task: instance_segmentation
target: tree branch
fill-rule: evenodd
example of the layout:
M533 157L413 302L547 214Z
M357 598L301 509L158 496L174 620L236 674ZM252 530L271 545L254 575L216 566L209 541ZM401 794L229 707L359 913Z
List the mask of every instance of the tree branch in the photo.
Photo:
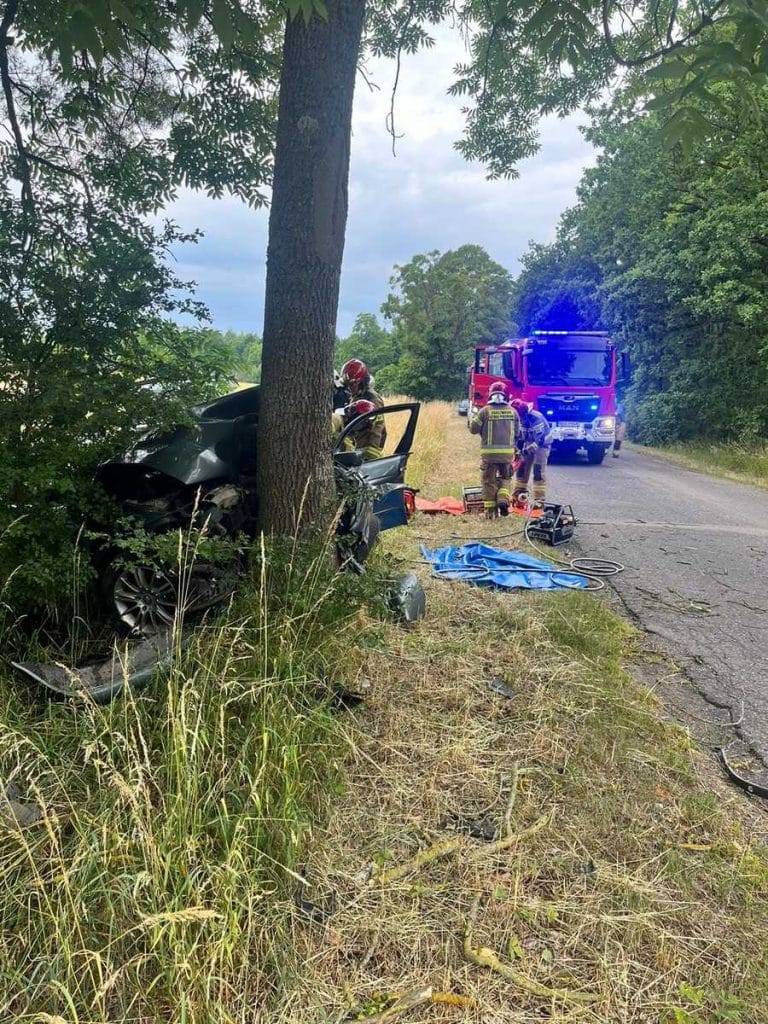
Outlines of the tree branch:
M12 44L7 32L15 20L18 9L18 0L7 0L0 24L0 78L4 95L8 117L18 156L19 171L21 178L21 198L23 217L23 230L22 251L28 251L32 241L32 227L35 216L35 205L32 187L31 168L16 111L8 57L8 47Z
M627 58L619 54L610 26L610 0L603 0L602 7L602 18L604 35L609 51L616 62L626 68L639 68L664 57L682 48L714 24L717 13L725 6L726 0L720 0L709 13L701 15L699 23L684 36L677 40L671 41L676 4L670 19L667 35L668 43L654 51L637 58Z

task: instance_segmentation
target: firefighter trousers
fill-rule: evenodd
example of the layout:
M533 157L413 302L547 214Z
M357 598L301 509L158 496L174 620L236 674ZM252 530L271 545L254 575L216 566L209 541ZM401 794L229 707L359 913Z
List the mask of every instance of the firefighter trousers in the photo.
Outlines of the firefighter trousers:
M615 440L613 448L614 453L618 453L625 438L626 432L626 423L622 421L616 424L615 433Z
M534 501L544 501L546 493L546 468L551 448L544 446L540 446L532 453L525 454L518 466L515 476L514 495L517 496L529 489L528 485L532 470L533 478L532 497Z
M503 455L482 456L481 467L482 491L483 504L486 511L494 510L499 502L509 503L511 499L510 488L512 473L511 455L509 460L505 460Z

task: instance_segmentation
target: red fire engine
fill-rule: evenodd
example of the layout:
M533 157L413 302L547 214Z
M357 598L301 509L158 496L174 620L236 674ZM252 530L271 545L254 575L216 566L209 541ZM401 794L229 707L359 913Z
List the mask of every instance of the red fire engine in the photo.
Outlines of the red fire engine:
M520 398L530 403L547 418L552 428L553 449L572 453L585 448L590 463L599 464L614 441L616 406L616 385L623 382L629 371L626 355L618 353L611 337L605 331L533 331L530 337L512 339L496 346L481 345L475 348L474 363L470 369L469 404L474 410L486 404L489 385L500 380L506 383L510 398Z

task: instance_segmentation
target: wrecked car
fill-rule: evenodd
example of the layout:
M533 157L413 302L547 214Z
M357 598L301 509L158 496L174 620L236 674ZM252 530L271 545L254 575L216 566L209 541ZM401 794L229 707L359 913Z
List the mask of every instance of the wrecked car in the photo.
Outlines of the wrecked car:
M168 431L146 434L132 447L99 466L96 479L121 510L149 534L161 535L200 524L209 537L235 538L254 536L258 505L256 482L256 438L259 410L259 386L234 392L191 410L191 423ZM346 426L336 441L333 456L336 481L342 507L337 528L337 545L340 561L357 568L364 562L380 531L406 524L415 509L414 492L403 481L419 415L419 403L401 403L358 417ZM193 558L183 569L126 561L119 550L106 548L98 559L100 588L112 618L126 634L150 636L168 628L174 621L181 592L187 617L221 603L233 590L238 566L211 563L203 557ZM347 436L360 431L371 416L384 416L391 425L395 416L406 421L390 454L364 463L360 452L345 450Z

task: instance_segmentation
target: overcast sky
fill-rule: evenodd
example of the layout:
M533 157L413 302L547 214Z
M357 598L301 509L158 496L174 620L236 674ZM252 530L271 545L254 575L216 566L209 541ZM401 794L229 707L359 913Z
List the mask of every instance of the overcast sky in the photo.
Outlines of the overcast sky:
M391 139L384 128L395 65L390 61L369 62L368 77L381 87L372 93L358 74L353 125L349 216L338 323L338 334L347 335L358 312L379 312L393 266L407 261L417 253L454 248L466 243L477 243L514 274L519 270L519 259L530 240L551 241L560 214L573 200L582 169L594 160L594 151L577 130L582 118L548 121L543 125L541 153L520 165L520 177L513 181L487 181L482 165L467 163L452 147L462 128L461 102L446 95L453 66L464 58L463 45L457 34L444 31L433 49L403 59L396 106L397 155L392 155ZM197 295L209 306L216 328L262 331L268 210L252 211L235 199L213 201L194 193L184 193L169 212L183 229L201 228L206 236L196 245L179 249L176 270L180 278L197 282Z

